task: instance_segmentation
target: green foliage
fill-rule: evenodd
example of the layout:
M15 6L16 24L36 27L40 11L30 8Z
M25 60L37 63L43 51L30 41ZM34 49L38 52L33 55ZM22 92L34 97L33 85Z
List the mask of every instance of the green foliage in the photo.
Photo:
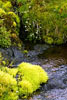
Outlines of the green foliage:
M45 36L43 37L45 42L49 44L52 44L53 42L53 41L52 37Z
M16 15L14 11L13 13L13 10L11 2L7 0L6 1L0 0L0 46L3 47L8 47L12 45L14 41L14 44L19 44L20 43L21 45L19 37L18 36L19 34L20 20L17 14ZM16 40L14 39L16 38L12 37L12 34L15 34L18 39Z
M0 46L5 47L7 47L11 45L11 41L9 35L10 37L10 34L6 29L5 27L0 27Z
M20 21L22 18L22 25L24 25L26 33L20 36L22 36L21 38L25 37L24 38L24 40L26 40L36 43L38 41L44 41L45 43L52 44L61 44L66 42L67 40L67 0L12 0L14 1L10 0L0 0L0 18L1 16L0 23L0 27L5 27L8 34L9 32L10 36L7 37L9 43L6 42L6 38L5 41L3 36L3 40L2 38L1 41L0 45L3 47L7 47L13 44L14 45L20 46L21 48L21 42L19 38ZM62 36L61 38L59 34L63 35ZM5 44L1 42L4 42L3 41L4 40ZM19 19L20 16L21 19ZM19 17L18 16L19 14ZM24 31L24 28L23 29Z
M66 30L67 32L67 23L66 25L67 21L67 0L38 0L40 1L36 0L17 0L18 8L18 10L22 16L23 22L23 23L25 26L25 27L27 34L26 40L28 39L30 41L36 42L38 40L45 41L46 43L53 44L51 43L55 44L59 44L59 40L60 42L60 44L64 43L67 39L66 37L67 33ZM61 34L63 35L60 41L59 39L60 39L59 35L57 34ZM42 38L45 37L46 35L47 39ZM50 42L49 43L49 38L52 41ZM57 42L54 41L58 40L57 41Z
M5 47L7 47L13 44L14 45L18 44L16 45L20 47L22 46L21 42L19 38L20 21L22 18L22 21L21 21L25 28L26 33L20 36L23 36L21 37L22 39L24 37L24 41L25 40L27 40L36 43L34 42L40 41L44 41L45 43L52 44L61 44L66 42L67 40L67 0L12 0L14 1L10 0L0 0L0 27L5 27L6 31L6 33L8 33L11 35L9 36L8 34L8 43L4 37L0 37L3 38L0 42L0 46ZM63 35L62 36L61 38L59 34ZM20 16L21 18L20 20L19 18ZM3 43L1 42L5 42L5 44ZM25 38L24 36L25 36L26 36ZM19 17L18 16L19 14Z
M0 10L0 17L4 16L6 13L1 7Z
M19 63L18 72L19 76L19 80L18 84L20 88L19 87L19 92L20 96L25 95L27 96L37 90L40 86L40 84L45 83L46 83L48 79L48 75L47 74L41 67L37 65L33 65L28 63L21 63L20 65Z
M9 10L13 7L12 6L11 2L7 1L9 2L5 2L2 6L2 8L6 11L11 11Z

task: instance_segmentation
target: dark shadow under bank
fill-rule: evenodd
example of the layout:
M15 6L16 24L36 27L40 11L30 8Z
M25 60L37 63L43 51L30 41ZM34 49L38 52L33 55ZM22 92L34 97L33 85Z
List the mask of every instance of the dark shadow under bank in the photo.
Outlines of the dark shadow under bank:
M28 44L24 44L20 50L18 47L3 48L0 48L0 52L2 52L3 56L9 60L10 62L14 60L14 64L18 64L22 62L29 62L35 64L40 64L41 65L42 60L44 60L44 64L47 60L51 60L52 58L52 60L57 59L55 60L62 59L63 60L64 58L66 62L67 56L67 44L59 45L52 45L42 44L38 44L34 45L36 44L32 44L26 43ZM28 53L25 53L25 49L27 52Z

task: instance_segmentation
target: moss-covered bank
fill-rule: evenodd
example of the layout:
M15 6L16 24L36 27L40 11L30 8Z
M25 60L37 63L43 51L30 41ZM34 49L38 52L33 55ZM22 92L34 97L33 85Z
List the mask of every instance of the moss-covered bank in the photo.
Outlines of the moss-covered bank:
M27 41L34 42L34 43L43 41L44 43L53 44L57 44L59 45L67 42L67 0L0 0L0 46L5 47L11 46L12 45L16 45L20 47L22 44L19 38L19 36L22 40L23 41Z
M48 79L48 75L47 74L41 67L37 65L33 65L29 63L22 63L18 65L18 68L14 68L12 69L5 67L4 68L1 64L0 67L0 100L8 100L6 99L11 100L17 100L19 97L22 98L25 96L26 97L33 93L35 91L39 88L40 88L40 84L45 83L46 83Z

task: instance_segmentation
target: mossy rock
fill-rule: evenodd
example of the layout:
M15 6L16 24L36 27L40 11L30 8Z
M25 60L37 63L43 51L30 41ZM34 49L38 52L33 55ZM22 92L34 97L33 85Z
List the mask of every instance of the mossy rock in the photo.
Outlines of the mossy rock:
M12 76L7 73L0 70L0 100L17 100L18 98L17 92L16 92L18 88L17 87L17 83L16 79L12 77Z
M29 63L23 63L19 64L18 68L19 80L20 78L19 83L19 88L20 86L19 91L20 96L22 96L22 92L24 95L28 95L32 93L38 89L39 87L40 89L40 84L45 83L47 82L48 78L48 76L46 72L38 65L33 65ZM20 82L20 80L21 80L21 81Z
M38 65L31 65L33 64L22 62L24 63L19 64L18 67L19 68L12 68L2 67L4 66L0 65L0 100L16 100L19 98L17 97L23 98L24 96L26 97L33 93L35 91L40 88L40 84L45 83L46 83L48 79L48 75L47 74L44 70L45 69L43 69ZM18 77L15 76L17 75Z

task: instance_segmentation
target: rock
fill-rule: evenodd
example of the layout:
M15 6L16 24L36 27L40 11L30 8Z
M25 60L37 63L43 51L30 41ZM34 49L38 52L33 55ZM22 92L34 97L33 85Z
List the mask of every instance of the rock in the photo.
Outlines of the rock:
M55 67L56 71L55 69L53 73L53 68L52 70L51 66L49 70L51 71L48 71L49 79L48 84L42 85L42 87L39 94L35 95L34 95L32 100L35 100L36 97L36 100L67 100L67 65L64 65L60 66L56 69Z
M12 61L16 64L20 63L20 61L21 63L24 55L21 53L22 52L15 47L11 47L9 48L5 48L7 49L0 48L0 53L1 51L4 58L6 58L10 63ZM18 60L18 61L15 60L19 59Z

